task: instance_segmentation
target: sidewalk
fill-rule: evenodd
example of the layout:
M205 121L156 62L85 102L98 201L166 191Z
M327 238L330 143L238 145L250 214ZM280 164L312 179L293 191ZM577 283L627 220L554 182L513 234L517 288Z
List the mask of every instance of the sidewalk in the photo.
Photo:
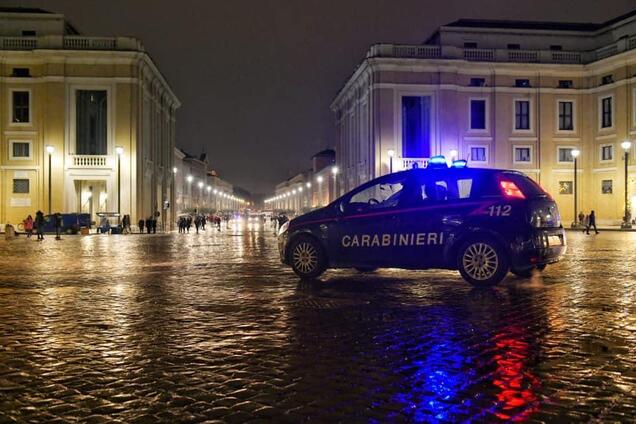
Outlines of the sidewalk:
M604 231L609 231L630 232L636 232L636 225L635 225L630 229L622 229L619 224L615 226L598 226L597 228L599 232ZM575 228L565 227L564 225L564 229L568 231L584 231L584 228Z

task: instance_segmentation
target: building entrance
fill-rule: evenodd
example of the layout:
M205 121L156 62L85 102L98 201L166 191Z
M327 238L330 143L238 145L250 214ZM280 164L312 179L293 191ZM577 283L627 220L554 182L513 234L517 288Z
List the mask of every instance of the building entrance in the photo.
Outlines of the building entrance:
M77 201L76 210L80 213L89 213L92 221L96 221L96 214L99 212L107 212L109 206L107 189L106 185L106 181L90 180L75 180L75 192Z

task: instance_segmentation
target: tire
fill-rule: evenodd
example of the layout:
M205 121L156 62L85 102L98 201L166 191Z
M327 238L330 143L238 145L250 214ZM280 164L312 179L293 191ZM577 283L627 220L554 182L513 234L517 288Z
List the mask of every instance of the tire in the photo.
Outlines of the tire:
M370 273L374 272L379 268L373 267L355 267L356 270L361 273Z
M303 280L310 280L315 279L321 275L327 268L327 258L324 250L320 242L313 238L305 236L300 236L293 241L290 247L289 254L289 261L294 272Z
M476 287L488 287L496 285L504 279L509 270L509 261L507 255L501 245L492 239L487 237L476 238L466 242L459 248L457 259L457 266L462 276L467 282Z

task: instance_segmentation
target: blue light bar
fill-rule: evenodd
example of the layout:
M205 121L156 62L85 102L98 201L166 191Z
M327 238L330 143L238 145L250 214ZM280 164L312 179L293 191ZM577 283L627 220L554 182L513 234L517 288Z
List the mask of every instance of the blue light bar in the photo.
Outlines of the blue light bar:
M439 156L434 156L429 159L427 167L447 167L447 163L446 158L442 155L437 155Z
M456 168L466 168L467 166L467 160L462 159L460 160L454 160L452 163L451 167Z

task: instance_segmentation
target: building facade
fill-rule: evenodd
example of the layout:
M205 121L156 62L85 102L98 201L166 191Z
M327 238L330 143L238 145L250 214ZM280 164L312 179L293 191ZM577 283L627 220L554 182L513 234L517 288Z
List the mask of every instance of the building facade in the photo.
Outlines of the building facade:
M0 105L0 129L2 136L0 150L0 223L17 223L38 210L45 212L89 212L95 221L97 212L119 212L130 215L134 222L160 212L162 224L172 215L169 206L173 201L172 154L175 142L175 114L180 104L170 87L138 40L126 37L103 38L80 35L61 15L34 9L4 9L0 9L0 74Z
M197 157L190 155L183 150L175 147L174 152L174 158L173 175L175 187L175 205L174 210L176 215L189 214L195 211L205 213L209 212L234 211L241 209L245 203L245 199L234 194L234 188L232 184L220 178L214 170L209 169L209 161L205 153Z
M387 172L421 166L433 155L445 155L468 160L469 166L514 169L524 172L555 196L565 223L574 219L574 153L581 152L577 160L578 210L588 212L594 208L601 224L617 224L622 221L625 207L624 196L626 184L623 143L630 140L633 144L626 151L633 158L636 136L636 11L601 24L578 24L538 22L460 20L440 28L422 45L374 45L334 100L331 107L336 119L338 164L341 171L338 189L340 193ZM627 169L628 205L636 200L636 160Z

